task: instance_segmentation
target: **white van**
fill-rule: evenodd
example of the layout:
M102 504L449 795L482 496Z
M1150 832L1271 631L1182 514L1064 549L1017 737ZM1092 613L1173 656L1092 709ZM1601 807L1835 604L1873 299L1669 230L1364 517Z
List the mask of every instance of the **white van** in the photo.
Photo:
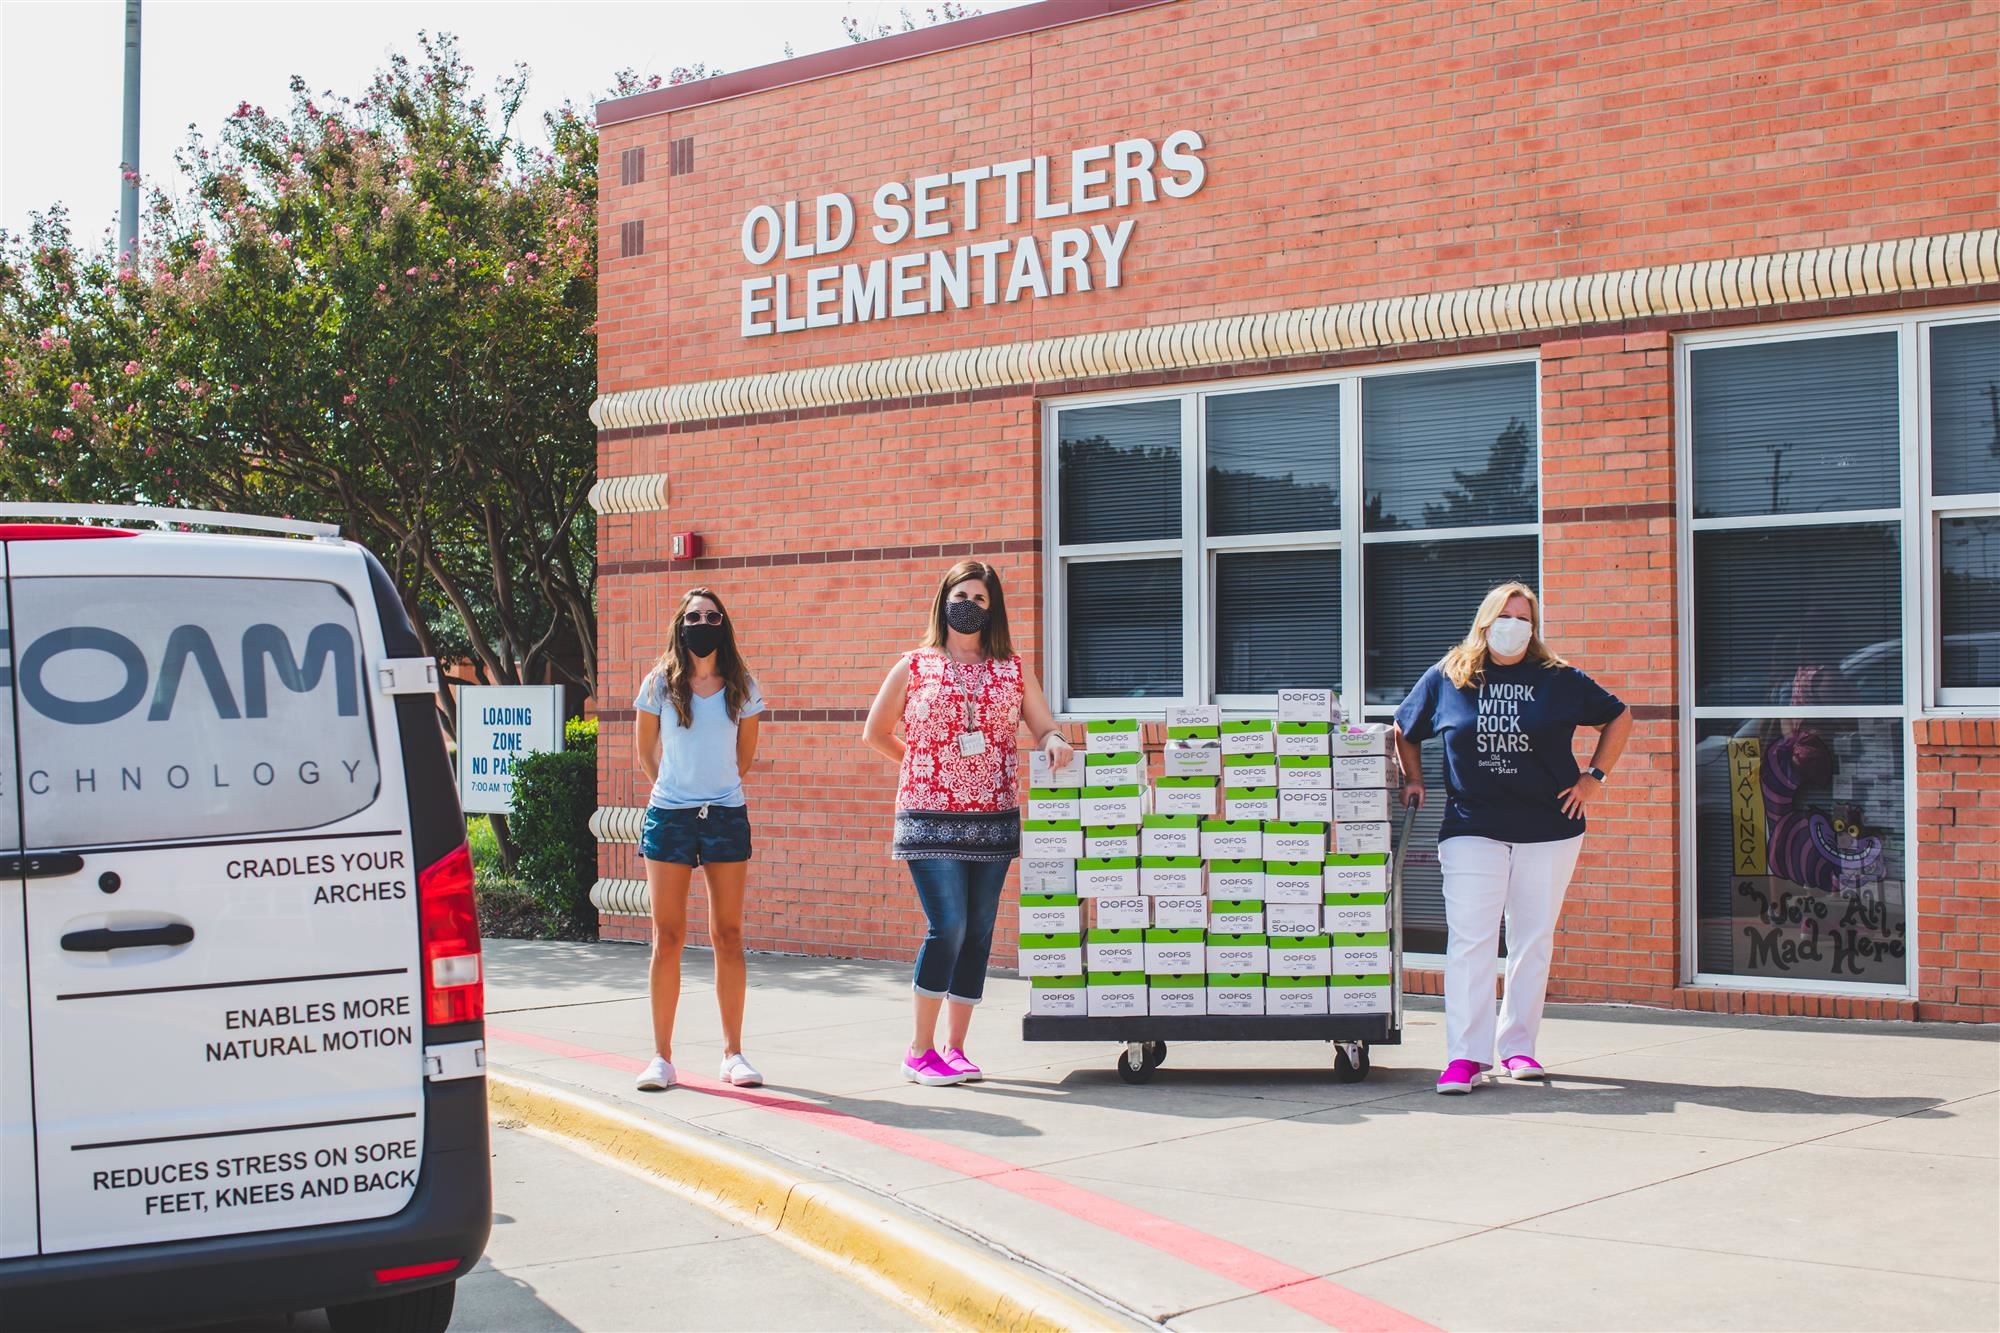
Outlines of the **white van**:
M491 1222L480 955L465 829L435 709L435 677L387 574L370 553L316 524L166 511L0 505L0 1104L0 1325L10 1328L154 1326L327 1307L335 1329L444 1330L456 1281L481 1257ZM252 537L11 520L52 514L69 519L185 521L263 532Z

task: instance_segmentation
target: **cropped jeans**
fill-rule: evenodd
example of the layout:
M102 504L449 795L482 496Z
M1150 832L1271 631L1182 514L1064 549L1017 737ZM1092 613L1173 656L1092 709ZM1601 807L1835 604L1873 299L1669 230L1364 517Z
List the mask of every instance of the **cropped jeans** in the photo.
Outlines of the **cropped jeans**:
M995 922L1008 870L1008 862L928 858L907 861L929 928L915 959L914 989L918 994L975 1006L982 999Z

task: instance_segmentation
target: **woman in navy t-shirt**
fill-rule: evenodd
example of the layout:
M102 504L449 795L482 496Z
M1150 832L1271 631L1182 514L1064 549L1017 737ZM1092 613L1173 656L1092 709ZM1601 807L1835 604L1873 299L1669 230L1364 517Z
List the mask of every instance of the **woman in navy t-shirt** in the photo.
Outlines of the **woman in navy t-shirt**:
M1525 584L1507 583L1486 594L1465 640L1422 677L1396 713L1396 740L1406 803L1422 804L1425 794L1418 746L1433 736L1443 739L1447 795L1439 851L1449 936L1445 981L1448 1064L1436 1083L1440 1093L1465 1093L1494 1060L1516 1080L1546 1076L1534 1055L1558 916L1586 831L1584 813L1622 753L1632 728L1629 708L1583 673L1554 655L1541 640L1539 600ZM1580 769L1572 752L1573 733L1581 725L1601 732L1589 769ZM1509 946L1497 1032L1492 985L1503 917Z

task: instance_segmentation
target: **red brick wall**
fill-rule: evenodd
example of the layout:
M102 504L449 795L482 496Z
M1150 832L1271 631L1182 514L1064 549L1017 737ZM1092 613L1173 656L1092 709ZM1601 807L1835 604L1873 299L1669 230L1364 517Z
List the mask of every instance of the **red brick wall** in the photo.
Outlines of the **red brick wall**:
M2000 720L1928 719L1917 722L1918 872L1922 886L1921 915L1916 926L1920 1011L1924 1017L1989 1021L2000 1015Z

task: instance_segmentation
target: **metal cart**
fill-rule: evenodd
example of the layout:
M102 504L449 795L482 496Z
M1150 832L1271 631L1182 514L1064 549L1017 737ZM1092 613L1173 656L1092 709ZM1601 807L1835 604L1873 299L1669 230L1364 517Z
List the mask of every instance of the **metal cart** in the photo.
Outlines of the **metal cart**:
M1028 1015L1023 1020L1023 1040L1031 1042L1110 1041L1124 1043L1115 1068L1125 1082L1145 1083L1165 1062L1171 1041L1329 1041L1335 1045L1334 1074L1337 1082L1359 1082L1370 1072L1370 1048L1400 1044L1403 1024L1403 875L1416 809L1406 805L1392 851L1389 895L1391 916L1391 1008L1382 1014L1246 1016L1220 1015L1085 1017Z

